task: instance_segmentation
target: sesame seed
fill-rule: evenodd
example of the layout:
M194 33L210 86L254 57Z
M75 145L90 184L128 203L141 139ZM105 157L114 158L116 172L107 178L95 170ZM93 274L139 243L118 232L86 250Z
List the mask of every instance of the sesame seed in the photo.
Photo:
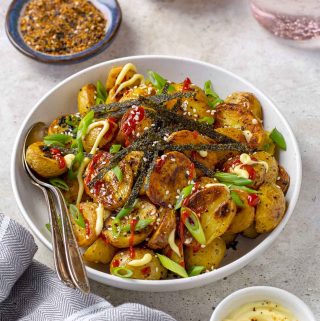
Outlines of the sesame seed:
M171 210L173 207L170 203L168 206Z

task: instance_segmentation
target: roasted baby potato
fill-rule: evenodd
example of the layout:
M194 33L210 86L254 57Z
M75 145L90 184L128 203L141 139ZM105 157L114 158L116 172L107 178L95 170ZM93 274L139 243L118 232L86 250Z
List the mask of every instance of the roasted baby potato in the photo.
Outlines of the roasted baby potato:
M49 178L50 177L56 177L61 175L67 171L67 167L63 157L60 153L53 152L54 149L44 145L42 142L36 142L28 146L26 153L26 160L29 166L38 174L43 177Z
M273 183L264 183L259 189L260 194L259 195L260 199L260 203L256 206L256 215L255 220L256 224L255 227L258 233L266 233L271 231L279 224L283 217L285 213L286 206L285 199L284 195L280 187L279 187Z
M264 182L273 183L275 183L277 179L278 175L278 163L274 157L268 153L264 151L261 151L254 153L252 156L259 161L265 161L268 165L268 169L265 175Z
M82 247L90 246L98 237L95 231L96 224L97 220L97 212L98 204L91 202L83 202L79 204L78 208L83 217L86 224L85 229L77 224L73 215L69 211L74 233L79 246Z
M254 148L258 148L262 149L266 140L267 136L265 132L261 123L257 120L255 115L251 111L241 105L229 104L224 103L217 106L215 116L215 122L214 124L215 128L227 127L231 127L236 128L242 130L245 135L249 147Z
M219 237L214 239L208 244L204 247L197 248L196 252L192 246L186 246L184 250L185 252L185 261L187 269L191 268L193 266L204 266L206 270L212 270L217 268L220 264L225 254L226 250L226 244L222 238Z
M132 99L137 99L141 96L145 96L145 97L156 94L156 89L151 85L143 85L132 88L131 88L124 92L124 93L120 101L121 102Z
M188 207L200 216L200 222L206 238L206 243L209 244L216 238L222 235L226 232L234 218L236 213L236 205L230 198L230 194L227 188L220 186L212 186L198 191L192 194L186 207Z
M106 89L108 93L112 87L113 88L115 86L116 80L121 71L123 67L121 66L117 67L114 67L109 71L108 76L106 82Z
M125 248L131 246L135 246L139 244L144 241L153 230L153 224L156 220L158 216L157 211L155 206L149 202L144 200L139 200L136 205L134 209L129 216L125 217L121 222L121 226L129 226L129 232L128 229L123 231L117 236L112 231L112 226L113 218L109 218L106 223L106 229L102 232L110 244L118 248ZM141 220L150 219L153 221L145 228L139 231L135 231L133 238L130 231L130 224L133 218Z
M170 234L176 227L176 219L175 212L173 209L167 208L160 208L158 212L159 212L160 217L160 221L159 225L155 225L156 229L155 231L150 238L148 242L148 247L152 249L161 249L165 248L168 244L168 239Z
M116 252L116 248L115 248L105 240L101 237L100 237L84 252L83 256L84 260L94 263L101 263L106 264L110 263L112 259Z
M261 120L263 119L262 114L262 109L261 105L259 101L255 96L254 94L247 92L234 92L225 99L225 103L229 103L236 104L243 106L248 109L254 114L257 119Z
M279 164L278 176L276 182L276 183L282 190L285 195L289 187L290 183L290 178L288 174L284 168L280 165Z
M89 112L91 108L91 107L95 105L96 93L97 95L96 86L93 84L87 84L81 88L78 94L78 109L79 113L83 115Z
M165 278L167 274L167 270L163 267L153 251L148 249L136 248L134 250L134 258L130 258L130 251L128 250L117 253L114 257L110 265L110 270L111 274L120 276L127 271L123 271L119 268L123 267L133 272L130 278L132 279L153 280L157 280ZM147 255L151 255L151 259L148 263L139 265L137 261L142 259Z
M255 238L259 236L259 234L256 230L255 225L255 223L252 224L246 229L242 232L242 235L248 238L254 239Z
M181 190L190 183L187 183L196 177L193 163L182 153L173 151L165 154L160 158L158 158L153 171L151 175L148 188L146 192L151 201L159 206L166 207L174 206L178 194L177 190Z
M227 249L230 247L234 246L236 239L238 235L239 234L233 234L226 232L228 233L223 234L221 237L225 242Z
M243 231L246 229L253 223L255 215L255 211L254 207L250 206L248 203L248 193L244 191L240 190L235 190L235 191L242 201L243 203L243 207L237 207L237 211L235 216L230 225L227 231L227 233L235 234Z
M202 176L196 180L196 183L197 189L202 189L208 187L213 184L217 184L220 182L214 178Z
M79 124L81 119L79 115L77 114L67 114L69 115L64 115L55 119L50 125L48 129L48 135L57 134L64 134L72 136L70 137L75 137L75 129Z

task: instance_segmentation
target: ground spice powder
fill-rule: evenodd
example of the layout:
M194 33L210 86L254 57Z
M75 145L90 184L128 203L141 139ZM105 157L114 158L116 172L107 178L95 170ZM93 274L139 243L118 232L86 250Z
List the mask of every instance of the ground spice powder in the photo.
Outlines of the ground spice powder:
M26 44L35 50L48 54L55 55L64 55L76 53L84 50L92 46L101 40L105 36L107 22L104 17L101 11L94 6L90 1L82 0L73 1L71 0L31 0L27 4L23 13L20 19L20 30Z

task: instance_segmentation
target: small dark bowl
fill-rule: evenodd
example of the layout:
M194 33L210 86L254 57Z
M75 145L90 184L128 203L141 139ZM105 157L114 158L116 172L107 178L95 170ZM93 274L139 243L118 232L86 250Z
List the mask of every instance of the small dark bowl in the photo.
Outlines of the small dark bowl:
M6 32L9 39L14 46L14 47L27 56L40 62L61 64L74 63L80 62L89 58L99 53L109 46L118 30L121 22L121 10L117 0L98 0L92 1L95 5L95 2L99 4L99 8L102 12L107 20L107 28L106 33L103 39L91 47L78 53L66 55L50 55L34 50L25 43L19 29L19 19L21 12L26 4L30 0L13 0L7 12L6 19Z

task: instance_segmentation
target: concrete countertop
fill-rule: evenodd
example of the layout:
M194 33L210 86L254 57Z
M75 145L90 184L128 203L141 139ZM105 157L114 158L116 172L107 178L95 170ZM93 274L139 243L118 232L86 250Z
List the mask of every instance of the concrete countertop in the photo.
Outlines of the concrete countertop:
M250 81L272 98L291 125L300 145L303 163L303 182L299 201L291 219L283 232L274 244L259 258L240 271L225 279L201 288L177 292L159 293L141 293L116 289L91 281L93 292L104 297L115 305L130 301L137 302L165 311L181 321L207 321L212 313L214 307L226 296L237 289L254 285L270 285L288 290L302 298L313 310L317 319L320 319L320 232L319 210L320 206L320 174L319 165L320 110L319 106L320 94L320 52L303 50L287 46L263 30L250 15L247 1L243 0L119 0L123 13L123 22L117 37L109 49L86 62L68 66L55 66L42 64L25 57L13 48L5 34L3 21L9 1L3 0L0 7L1 26L0 33L0 79L1 91L0 120L1 128L0 145L1 155L0 178L0 211L15 219L26 227L14 200L10 182L10 159L14 139L21 122L39 98L55 85L68 76L91 65L117 57L142 54L166 54L182 56L203 60L221 66L234 72ZM39 248L35 258L52 268L52 253L37 240Z

